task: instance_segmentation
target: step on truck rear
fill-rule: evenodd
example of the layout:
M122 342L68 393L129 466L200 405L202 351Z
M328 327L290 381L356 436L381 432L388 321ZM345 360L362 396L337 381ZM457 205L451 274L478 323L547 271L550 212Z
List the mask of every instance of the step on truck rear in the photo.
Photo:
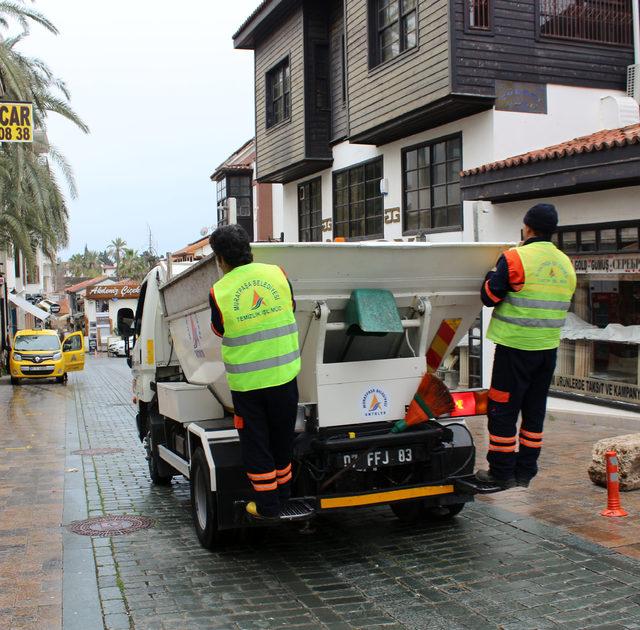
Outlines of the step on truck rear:
M501 244L328 243L324 244L258 244L253 247L255 261L280 265L286 270L294 290L302 363L298 384L300 395L294 450L292 491L294 499L283 514L283 520L302 520L320 512L387 504L400 519L448 518L458 513L479 492L496 490L474 482L475 448L464 417L484 411L482 392L453 393L457 408L452 415L396 434L389 432L395 421L402 418L426 370L435 372L475 321L481 309L479 289L485 274L506 246ZM221 340L211 332L208 294L221 272L212 256L172 277L162 265L151 271L145 280L132 326L135 342L130 356L139 435L145 446L152 482L163 485L179 474L190 480L194 526L201 543L211 549L227 531L250 526L244 507L253 495L241 459L238 434L233 424L233 409L221 355Z

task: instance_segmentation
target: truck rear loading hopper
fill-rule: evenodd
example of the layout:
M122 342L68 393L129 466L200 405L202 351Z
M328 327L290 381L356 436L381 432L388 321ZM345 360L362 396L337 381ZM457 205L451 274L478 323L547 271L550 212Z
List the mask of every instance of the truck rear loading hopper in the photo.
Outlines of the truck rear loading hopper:
M295 450L293 495L301 499L288 516L294 518L320 511L388 503L399 517L452 516L481 489L471 481L475 457L473 442L462 417L450 418L396 435L387 433L393 422L402 417L426 369L435 371L473 324L481 309L479 289L485 274L507 245L499 244L374 243L288 244L258 244L253 247L255 261L282 265L293 285L303 368L298 378L300 401ZM134 389L139 404L138 429L146 443L152 480L162 483L179 473L191 480L194 523L200 542L210 548L224 530L246 526L243 504L251 498L251 489L242 469L237 431L233 428L231 399L220 354L220 339L211 332L208 292L221 273L211 256L166 281L163 269L152 270L145 280L135 325L136 341L132 354Z

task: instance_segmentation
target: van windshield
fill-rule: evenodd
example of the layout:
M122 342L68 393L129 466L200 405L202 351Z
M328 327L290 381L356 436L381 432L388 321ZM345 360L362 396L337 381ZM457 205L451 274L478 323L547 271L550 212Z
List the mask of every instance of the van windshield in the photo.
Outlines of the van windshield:
M16 337L14 350L19 351L55 351L60 350L60 342L57 336L49 335L21 335Z

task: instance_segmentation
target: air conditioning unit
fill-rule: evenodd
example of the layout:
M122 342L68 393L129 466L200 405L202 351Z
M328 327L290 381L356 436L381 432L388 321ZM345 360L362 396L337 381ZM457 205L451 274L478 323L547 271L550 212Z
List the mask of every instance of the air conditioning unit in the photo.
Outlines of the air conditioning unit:
M627 95L640 103L640 64L628 65L627 72Z

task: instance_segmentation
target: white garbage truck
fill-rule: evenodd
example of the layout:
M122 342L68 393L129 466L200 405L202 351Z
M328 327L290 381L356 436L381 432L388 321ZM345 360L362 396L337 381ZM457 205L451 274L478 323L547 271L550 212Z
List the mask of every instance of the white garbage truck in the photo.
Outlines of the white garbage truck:
M283 510L282 521L303 520L323 512L387 504L401 520L444 519L454 516L478 493L499 490L474 481L475 447L463 418L486 411L486 391L453 392L455 407L451 415L391 434L393 423L404 416L425 371L436 372L474 323L481 309L479 290L485 274L507 245L501 244L374 243L269 243L253 245L254 261L279 265L286 270L294 291L302 366L298 381L300 395L294 447L292 500ZM254 525L244 509L253 494L241 460L238 433L233 424L233 407L221 354L221 341L210 328L209 290L221 274L213 255L172 276L164 264L153 269L143 281L136 314L123 311L117 326L123 335L133 334L135 341L128 360L133 374L134 401L138 404L137 429L146 450L151 482L164 485L180 474L190 481L193 521L200 544L211 549L225 538L225 532Z

